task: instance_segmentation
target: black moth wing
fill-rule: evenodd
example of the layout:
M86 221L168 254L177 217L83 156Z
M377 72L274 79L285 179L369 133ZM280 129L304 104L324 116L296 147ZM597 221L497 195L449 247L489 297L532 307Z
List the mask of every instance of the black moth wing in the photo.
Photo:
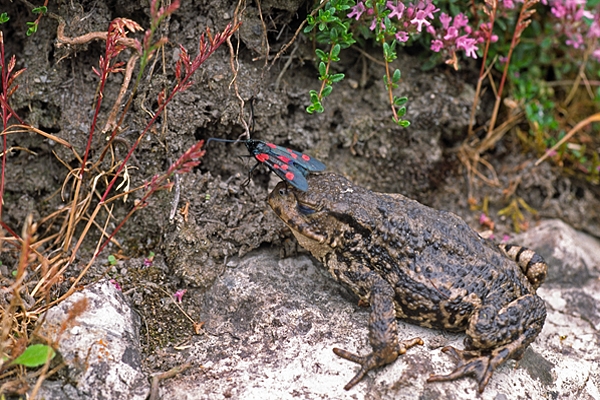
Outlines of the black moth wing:
M306 172L297 167L293 162L287 163L276 156L270 154L269 157L262 162L272 171L281 178L299 190L306 192L308 189L308 184L306 178L305 179Z
M271 152L277 156L281 156L289 158L290 160L300 168L305 170L309 172L317 172L325 170L326 168L325 164L324 164L318 160L311 157L306 154L287 148L285 148L267 143L266 146L270 146Z
M305 154L270 143L252 139L248 139L245 143L250 153L255 157L257 161L266 165L282 179L289 183L296 188L302 191L308 190L308 184L305 178L309 172L323 171L326 167L323 163Z

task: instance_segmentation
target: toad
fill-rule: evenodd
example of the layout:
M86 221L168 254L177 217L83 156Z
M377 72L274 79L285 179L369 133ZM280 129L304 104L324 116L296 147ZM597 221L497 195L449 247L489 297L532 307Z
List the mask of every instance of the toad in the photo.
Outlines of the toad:
M424 327L466 333L463 351L448 345L442 349L457 360L456 368L447 375L436 374L429 377L428 382L447 381L471 375L477 380L479 393L483 391L495 369L509 359L520 359L528 345L533 342L542 329L546 316L545 303L535 292L546 276L547 265L539 255L523 247L505 244L498 246L483 238L454 213L436 210L398 194L377 193L357 186L343 177L332 173L308 174L308 191L303 192L281 181L269 195L268 202L274 211L292 231L299 243L321 261L335 279L357 295L361 304L370 305L369 326L369 340L372 347L371 353L362 356L334 347L335 354L361 365L360 370L344 388L348 390L356 384L371 370L393 362L410 347L423 343L420 338L398 340L396 317Z

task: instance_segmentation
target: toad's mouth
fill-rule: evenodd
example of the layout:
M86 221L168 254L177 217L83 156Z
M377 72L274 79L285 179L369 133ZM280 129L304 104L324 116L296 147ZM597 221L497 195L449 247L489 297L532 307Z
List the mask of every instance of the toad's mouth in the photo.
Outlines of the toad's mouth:
M316 205L308 203L303 202L297 199L296 208L298 212L299 213L306 216L311 215L319 211L319 209Z

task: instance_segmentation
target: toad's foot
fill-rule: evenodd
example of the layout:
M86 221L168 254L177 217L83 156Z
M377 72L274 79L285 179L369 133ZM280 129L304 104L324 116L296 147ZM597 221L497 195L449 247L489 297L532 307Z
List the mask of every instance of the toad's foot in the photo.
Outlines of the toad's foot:
M454 371L446 375L431 375L426 382L451 381L469 375L474 376L478 383L478 392L482 393L490 378L496 366L504 361L504 357L493 356L495 355L487 356L482 355L477 351L470 351L458 350L451 346L447 346L442 349L443 352L448 353L454 358L459 361Z
M414 338L412 339L399 342L395 348L386 347L371 353L365 356L360 356L339 348L334 348L333 350L336 355L361 365L361 369L344 388L345 390L349 390L361 380L365 376L368 371L385 365L391 363L396 360L398 356L404 354L410 348L416 345L423 345L423 341L419 338Z

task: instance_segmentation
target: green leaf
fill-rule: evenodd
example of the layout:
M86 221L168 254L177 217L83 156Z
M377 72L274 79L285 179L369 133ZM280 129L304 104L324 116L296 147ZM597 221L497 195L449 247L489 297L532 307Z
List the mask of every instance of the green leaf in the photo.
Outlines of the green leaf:
M320 62L318 67L319 71L321 77L325 77L326 75L326 64L324 62Z
M107 258L110 265L115 265L117 264L117 260L115 256L111 254Z
M37 14L43 14L47 13L47 7L45 6L40 6L32 9L32 13Z
M0 14L0 24L7 22L10 18L6 12L4 12Z
M33 22L26 22L27 26L29 26L29 27L26 33L27 36L31 36L33 33L37 32L38 25L35 21Z
M339 44L337 44L333 46L331 53L331 57L333 58L337 58L340 52L341 48Z
M394 104L395 106L400 107L404 106L407 102L408 101L407 97L394 97Z
M392 82L396 83L397 82L401 79L401 73L399 69L396 69L393 74L392 81Z
M340 73L338 74L334 74L330 76L330 81L333 83L338 82L344 79L345 75L346 74Z
M406 128L410 126L410 121L406 120L401 120L403 121L399 121L399 125L402 127Z
M18 358L14 360L11 364L20 365L27 367L36 367L45 364L47 360L53 359L56 355L54 350L49 346L42 344L36 344L34 345L30 345Z
M327 97L332 91L332 86L330 85L326 85L323 90L322 93L322 97Z
M329 38L332 43L337 41L338 35L338 31L336 28L332 28L329 33Z
M319 102L315 103L314 103L307 107L306 111L310 114L317 113L322 113L324 110L321 103Z
M315 53L320 60L324 62L325 62L328 60L328 56L327 55L323 50L319 49L315 49Z

